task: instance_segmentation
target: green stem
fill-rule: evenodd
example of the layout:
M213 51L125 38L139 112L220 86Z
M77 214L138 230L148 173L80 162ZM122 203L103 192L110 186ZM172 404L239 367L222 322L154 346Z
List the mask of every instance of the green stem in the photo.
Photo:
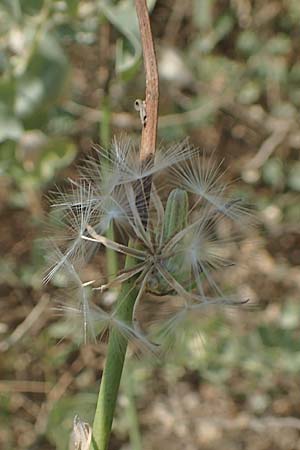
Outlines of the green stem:
M99 134L100 140L102 146L107 149L110 143L111 137L111 129L110 125L111 119L111 114L109 102L109 95L107 94L102 97L101 101L102 119L100 125L100 130Z
M116 404L117 397L123 368L127 347L127 339L116 329L112 329L109 337L108 350L106 362L102 377L94 421L93 428L92 450L106 450L108 446ZM135 287L135 280L130 280L123 285L117 301L118 319L126 323L131 323L133 309L137 294L137 290ZM127 269L135 265L135 260L131 257L127 257L125 267Z
M99 136L101 145L104 147L106 152L109 153L109 148L111 136L110 118L111 118L109 102L109 95L104 95L101 101L101 104L103 115L100 125ZM106 261L108 280L110 281L114 279L117 274L118 270L118 256L116 252L110 249L106 249ZM113 241L115 240L114 235L114 227L113 223L111 223L106 233L106 235L109 239ZM103 171L105 171L108 164L107 158L103 158L101 162L101 166Z
M112 281L116 276L118 272L118 256L116 252L110 249L106 249L106 260L107 276L109 281ZM106 233L107 238L113 241L115 241L114 223L111 223Z

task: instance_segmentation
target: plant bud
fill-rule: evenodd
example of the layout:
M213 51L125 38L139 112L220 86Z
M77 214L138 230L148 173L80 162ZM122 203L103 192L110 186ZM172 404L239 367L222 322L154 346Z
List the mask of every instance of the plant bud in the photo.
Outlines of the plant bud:
M172 238L175 234L187 226L188 204L188 196L187 192L178 188L171 191L168 198L165 210L164 226L164 230L163 234L165 242Z

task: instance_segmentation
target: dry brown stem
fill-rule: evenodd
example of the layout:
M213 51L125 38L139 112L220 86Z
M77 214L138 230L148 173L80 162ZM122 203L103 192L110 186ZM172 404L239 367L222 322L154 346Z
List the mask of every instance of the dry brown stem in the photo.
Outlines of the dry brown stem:
M142 130L140 153L140 159L142 162L147 161L154 156L156 145L156 140L158 117L159 86L157 65L151 29L148 9L146 0L137 0L135 1L141 37L145 72L146 82L145 102L146 112L146 120Z
M137 14L139 25L142 44L146 84L145 100L141 103L144 110L142 113L142 132L140 148L140 160L142 165L151 162L154 158L156 146L156 141L158 118L159 87L158 72L153 40L148 9L146 0L135 0ZM151 177L145 177L136 187L136 203L139 204L139 211L143 225L146 229L148 220L148 206L150 201L151 183Z

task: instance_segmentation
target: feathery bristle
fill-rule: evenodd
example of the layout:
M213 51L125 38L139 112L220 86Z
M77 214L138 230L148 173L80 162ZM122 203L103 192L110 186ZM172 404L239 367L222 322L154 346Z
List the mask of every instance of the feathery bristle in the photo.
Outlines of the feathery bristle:
M171 181L174 185L186 190L191 193L196 195L205 203L209 204L219 213L227 217L239 225L244 227L251 219L250 211L243 205L241 199L232 199L228 193L228 184L224 179L224 172L221 171L221 164L214 163L211 156L209 159L198 155L190 160L183 161L180 165L170 168Z
M53 208L60 216L60 223L64 228L64 234L52 242L54 249L49 270L43 281L50 281L60 270L66 274L73 289L73 303L61 308L76 321L81 320L84 339L100 337L116 329L120 336L151 353L156 353L157 347L147 336L138 320L137 310L142 302L147 291L157 296L167 296L180 299L182 305L164 321L160 337L164 337L167 342L178 341L184 333L189 321L207 308L219 305L235 305L241 303L232 297L225 296L215 280L215 275L219 270L232 265L231 257L233 240L229 234L219 233L222 226L232 222L243 228L249 221L250 213L240 200L231 198L227 192L228 185L221 170L221 164L213 163L213 158L200 157L199 150L190 146L187 140L166 150L158 149L153 160L141 162L137 151L129 139L115 140L110 150L98 149L95 157L89 159L81 169L79 181L70 181L70 193L59 192ZM91 290L87 283L82 282L78 271L100 245L112 251L131 257L136 262L132 267L119 271L115 278L95 289L98 294L118 284L130 282L137 295L131 323L124 323L118 315L120 303L107 312L91 301ZM116 226L126 238L124 243L117 239L109 239L105 235L112 226ZM136 245L130 246L126 241L129 237ZM121 303L128 301L125 296Z
M93 192L90 185L83 181L77 186L72 186L72 190L70 195L60 192L60 202L54 205L59 211L62 207L62 213L60 218L56 220L56 229L59 234L53 238L54 256L50 270L43 280L46 283L51 280L58 270L59 270L69 261L73 264L77 265L82 265L89 259L93 252L93 246L87 244L81 237L86 231L87 225L94 224L98 214L94 206L94 201ZM58 248L60 252L59 258L57 250ZM57 258L55 261L55 255Z

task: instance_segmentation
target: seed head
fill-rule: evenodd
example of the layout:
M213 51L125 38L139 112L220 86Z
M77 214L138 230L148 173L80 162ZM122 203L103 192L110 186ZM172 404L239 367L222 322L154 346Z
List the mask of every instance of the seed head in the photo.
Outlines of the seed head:
M232 223L232 229L244 229L250 214L241 201L230 197L220 164L216 164L212 158L202 157L198 149L193 148L185 141L166 150L158 149L154 162L141 163L137 152L129 140L115 141L109 151L97 150L97 157L89 159L80 171L79 182L70 181L70 194L60 193L54 207L60 212L61 220L65 225L65 239L56 241L54 247L54 260L44 280L49 281L58 271L63 270L68 273L71 281L76 285L79 295L78 304L63 308L70 314L82 317L85 340L90 333L94 337L103 335L104 331L116 327L128 339L138 341L144 346L153 350L153 345L148 339L139 318L138 310L147 295L176 297L182 306L175 311L171 308L167 320L162 320L162 337L171 336L187 318L202 313L204 309L218 305L238 305L240 301L223 293L215 276L218 270L233 265L229 251L233 241L232 236L220 236L219 230L223 221ZM111 282L96 287L97 300L92 303L88 294L86 282L81 280L80 273L83 266L101 246L133 258L136 263L129 269L121 270ZM106 312L101 305L101 295L103 291L123 283L131 279L138 292L135 303L131 323L123 323L118 317L117 309ZM123 237L123 242L111 240L104 235L111 226L117 226ZM150 194L147 183L151 183L150 198L145 197ZM128 245L128 237L134 244Z

